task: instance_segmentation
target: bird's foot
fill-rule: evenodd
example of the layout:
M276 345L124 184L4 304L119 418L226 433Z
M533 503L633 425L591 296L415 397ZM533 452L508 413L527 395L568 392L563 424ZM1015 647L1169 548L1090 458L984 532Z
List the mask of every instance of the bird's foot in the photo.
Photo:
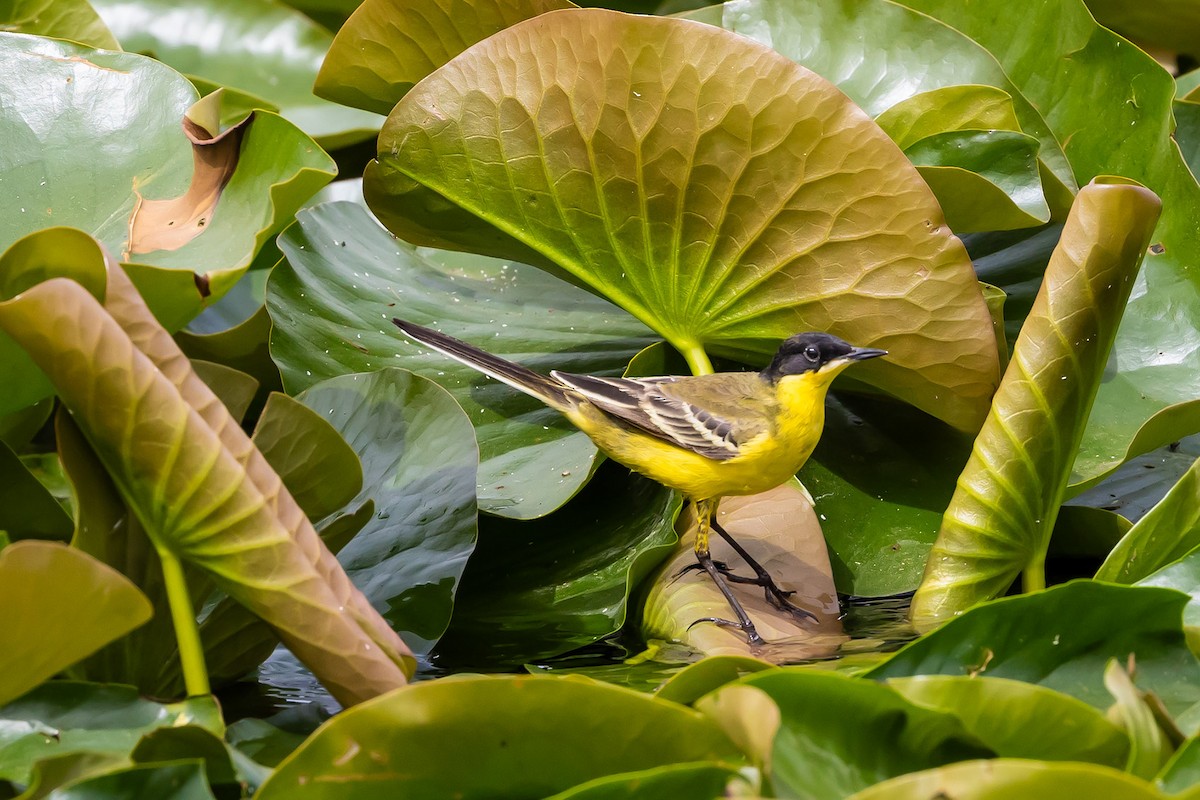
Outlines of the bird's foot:
M725 562L713 560L713 566L725 579L732 583L755 585L763 588L766 601L775 609L790 614L796 619L817 622L818 618L807 610L791 602L788 598L796 592L792 590L782 590L775 582L772 576L753 559L749 559L748 564L757 571L755 577L742 576L735 573ZM691 571L705 571L704 565L697 563L685 566L674 575L675 580Z
M737 621L716 617L705 617L693 621L688 627L689 630L698 624L707 622L725 628L731 628L742 631L747 637L747 642L750 646L755 647L763 646L767 643L758 632L752 623L742 623Z

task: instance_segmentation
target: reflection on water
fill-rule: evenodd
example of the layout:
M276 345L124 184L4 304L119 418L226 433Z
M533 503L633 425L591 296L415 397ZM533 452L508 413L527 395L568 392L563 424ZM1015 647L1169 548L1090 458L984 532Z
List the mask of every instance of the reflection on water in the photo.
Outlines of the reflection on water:
M341 708L303 665L281 646L257 671L257 682L246 681L219 693L229 721L248 716L259 717L283 729L306 734ZM632 633L622 633L562 656L526 665L528 673L578 674L641 691L652 691L675 673L701 658L700 654L686 647L668 643L654 643L650 649ZM850 639L841 645L837 654L822 659L797 662L835 670L858 670L871 665L917 636L905 619L911 599L911 593L875 598L841 597L843 628ZM426 680L450 674L432 661L422 658L416 680ZM473 672L496 672L479 664Z

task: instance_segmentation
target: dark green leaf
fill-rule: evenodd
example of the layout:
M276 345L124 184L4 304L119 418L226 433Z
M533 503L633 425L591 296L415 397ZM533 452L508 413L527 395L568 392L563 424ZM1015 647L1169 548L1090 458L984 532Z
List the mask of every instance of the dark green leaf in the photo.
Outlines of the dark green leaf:
M275 326L270 347L291 393L331 376L397 365L444 384L461 404L476 427L481 456L478 494L481 507L490 513L522 519L537 518L561 506L585 484L595 466L598 454L592 441L543 404L406 339L390 321L395 316L430 325L543 372L556 369L582 373L619 374L631 357L651 342L650 331L608 303L529 267L478 257L460 257L443 266L440 254L420 251L397 240L377 225L363 208L343 201L304 211L279 241L289 260L273 273L268 289L268 306Z
M770 781L782 796L818 800L837 800L886 778L955 761L991 755L991 751L969 734L955 715L915 705L885 685L834 674L793 668L761 672L747 677L700 701L701 705L719 703L723 694L752 688L769 696L779 708L780 717L770 754Z
M195 760L171 761L118 770L82 780L56 790L50 796L50 800L149 800L215 800L205 776L203 764Z
M27 784L34 763L44 758L82 752L88 752L126 757L143 735L156 729L193 724L220 731L220 712L213 698L197 698L181 703L166 705L141 698L131 686L56 681L44 684L15 701L0 707L0 778Z
M191 359L192 367L200 378L217 396L235 420L242 421L259 387L258 381L251 376L233 368L199 359Z
M559 654L593 642L620 629L626 620L629 595L649 571L670 553L678 538L672 527L681 502L677 494L614 464L602 469L584 492L559 511L532 523L490 518L481 519L479 544L468 563L447 635L438 646L439 661L470 665L518 664Z
M1097 579L1125 583L1136 583L1171 563L1187 557L1200 546L1200 460L1197 460L1160 502L1142 517L1126 534L1109 555L1096 574ZM1169 585L1156 581L1154 585Z
M477 537L475 489L478 452L469 420L450 394L431 381L404 370L390 368L371 373L351 374L328 379L302 392L296 398L330 423L362 461L363 488L348 508L373 500L376 513L357 535L339 551L338 558L352 580L414 652L425 654L447 628L453 608L456 588Z
M31 539L51 539L65 541L70 540L74 527L74 522L60 504L26 467L7 445L0 441L0 530L6 531L10 540Z
M305 514L315 523L346 506L363 489L363 469L358 456L326 418L298 401L280 393L271 393L254 431L253 442L282 480Z

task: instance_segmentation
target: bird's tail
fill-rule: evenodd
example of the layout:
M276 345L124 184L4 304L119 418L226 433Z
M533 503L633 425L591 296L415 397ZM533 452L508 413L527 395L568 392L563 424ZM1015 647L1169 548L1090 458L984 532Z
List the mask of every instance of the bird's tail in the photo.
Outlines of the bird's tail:
M548 376L537 373L523 366L499 357L467 343L438 331L399 319L394 317L393 322L405 335L424 345L540 400L550 406L561 411L565 411L577 405L572 401L574 393L561 383Z

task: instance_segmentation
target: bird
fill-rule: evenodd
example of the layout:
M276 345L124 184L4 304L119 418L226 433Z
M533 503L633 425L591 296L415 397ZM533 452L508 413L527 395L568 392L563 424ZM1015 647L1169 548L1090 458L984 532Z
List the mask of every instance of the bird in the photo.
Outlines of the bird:
M780 590L766 570L715 520L718 504L724 496L759 494L790 480L813 452L824 426L824 399L830 383L843 369L857 362L887 355L886 350L852 346L837 336L822 332L801 332L785 339L766 368L758 372L723 372L696 376L604 377L553 370L546 376L441 332L395 317L392 322L410 339L540 400L560 413L591 438L606 456L680 493L695 507L698 525L695 543L696 569L704 570L722 592L737 621L713 617L696 620L741 630L751 647L766 644L726 581L760 585L772 606L802 619L817 617L787 600L793 592ZM714 529L755 572L754 578L738 575L710 556L709 538Z

